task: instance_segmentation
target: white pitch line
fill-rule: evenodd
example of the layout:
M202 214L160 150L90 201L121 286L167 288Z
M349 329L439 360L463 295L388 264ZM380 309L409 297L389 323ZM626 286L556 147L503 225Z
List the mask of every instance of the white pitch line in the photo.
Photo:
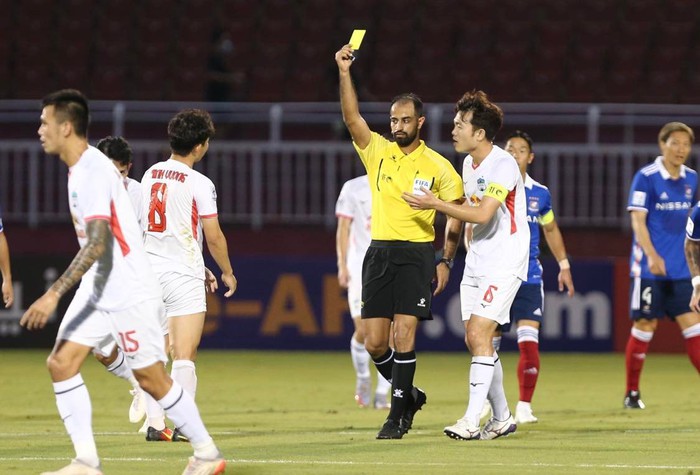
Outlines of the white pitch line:
M389 466L444 467L463 466L462 462L449 463L445 462L410 462L354 461L297 460L272 459L268 460L242 459L227 459L228 462L244 464L279 465L317 465L340 466ZM549 468L587 468L598 469L602 468L613 469L638 469L661 470L693 470L700 469L700 465L644 465L622 464L572 464L550 463L526 463L480 462L471 461L470 465L487 467L492 466L530 468L536 467ZM0 457L0 462L37 461L64 461L69 459L65 457ZM102 457L103 461L126 462L167 462L169 459L153 458L132 458Z

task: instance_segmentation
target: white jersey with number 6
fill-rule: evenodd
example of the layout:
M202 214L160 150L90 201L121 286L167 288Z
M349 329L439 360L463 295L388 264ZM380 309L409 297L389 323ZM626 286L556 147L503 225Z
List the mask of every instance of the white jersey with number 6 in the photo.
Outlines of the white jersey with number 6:
M465 159L463 166L463 177L465 196L471 206L478 206L491 185L505 189L506 196L491 220L486 223L471 225L471 233L469 241L464 273L465 276L486 276L513 275L523 281L527 280L527 273L529 254L530 233L527 220L525 192L522 176L514 157L496 145L477 167L469 154Z
M144 214L145 246L154 270L158 273L167 272L176 272L204 280L204 263L202 253L202 244L203 240L201 218L217 217L216 193L214 185L210 179L185 164L172 159L157 163L146 171L141 181Z

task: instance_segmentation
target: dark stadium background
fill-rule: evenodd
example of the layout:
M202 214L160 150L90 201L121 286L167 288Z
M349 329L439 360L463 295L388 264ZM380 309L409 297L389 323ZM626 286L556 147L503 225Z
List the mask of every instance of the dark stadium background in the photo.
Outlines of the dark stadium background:
M217 145L247 141L264 143L279 139L280 148L291 142L322 144L348 142L337 112L310 112L308 116L283 123L281 139L273 137L269 119L278 103L302 117L304 103L337 103L337 70L332 56L356 27L368 30L353 71L362 104L374 104L379 112L394 94L408 89L419 94L427 104L446 104L445 111L468 88L484 89L506 112L505 132L518 127L531 132L537 146L567 147L609 145L628 145L637 163L652 160L658 128L669 120L682 120L696 128L700 123L700 54L698 50L700 9L687 0L283 0L21 0L0 0L0 175L0 182L13 193L0 191L0 204L12 253L14 273L24 287L26 300L44 286L42 261L62 263L78 249L71 226L61 213L33 218L19 206L27 195L17 188L32 189L33 174L17 171L13 161L25 159L23 142L36 140L40 97L63 86L81 89L99 107L91 131L91 141L118 131L132 141L163 141L168 118L177 108L195 106L211 110L218 128ZM289 273L283 263L292 260L305 274L315 265L332 277L334 258L334 229L328 222L271 220L261 225L236 216L223 221L235 267L238 259L247 273ZM577 275L588 263L607 262L616 279L609 296L613 319L608 349L619 349L620 332L627 332L625 264L631 237L625 217L599 226L590 221L571 219L561 222L576 279L595 279L596 275ZM328 335L326 343L314 343L295 325L261 346L287 348L307 345L345 349L349 330L347 318L342 332ZM53 336L14 335L5 328L13 319L0 323L0 344L10 346L47 345ZM682 348L676 329L666 327L654 341L658 351ZM226 335L213 336L209 345L234 348L245 346L233 328ZM626 195L623 178L601 190L604 195ZM212 88L210 82L218 73L228 78L229 90ZM598 111L602 114L593 138L584 124ZM440 143L449 143L449 116L436 134ZM323 291L312 284L311 305L323 307ZM264 302L270 296L258 288L245 298ZM381 113L372 116L372 127L387 127ZM245 297L246 273L239 274L242 290L232 301ZM121 103L127 111L116 129L114 120ZM223 177L224 188L235 186L235 179ZM149 154L144 161L167 158ZM590 350L601 349L591 340Z

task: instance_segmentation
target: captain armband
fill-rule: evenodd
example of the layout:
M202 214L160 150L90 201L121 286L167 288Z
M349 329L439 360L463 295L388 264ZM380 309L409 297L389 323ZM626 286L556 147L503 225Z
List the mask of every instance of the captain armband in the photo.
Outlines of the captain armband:
M504 203L508 194L508 190L503 186L499 184L495 183L490 183L485 191L483 196L489 196L493 198L498 200L500 203Z

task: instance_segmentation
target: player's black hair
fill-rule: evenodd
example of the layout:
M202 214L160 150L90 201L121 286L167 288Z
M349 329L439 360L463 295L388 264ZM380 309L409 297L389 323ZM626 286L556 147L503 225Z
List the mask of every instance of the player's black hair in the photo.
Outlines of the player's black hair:
M122 137L117 137L107 136L99 141L96 146L97 148L109 158L118 162L123 166L131 164L133 156L129 143Z
M423 103L419 96L412 92L410 93L403 93L398 95L393 98L391 102L391 106L398 102L413 102L417 117L423 117Z
M47 95L42 99L42 107L53 106L59 122L69 121L73 126L74 131L76 135L83 138L87 137L87 133L90 120L88 103L87 99L80 91L73 89L63 89Z
M533 154L533 142L531 138L527 133L520 130L516 130L510 134L506 137L506 142L507 142L513 138L520 138L524 140L527 144L531 154L532 152Z
M503 113L500 107L490 101L487 95L484 91L474 89L474 90L465 93L458 101L455 106L455 112L459 113L463 116L470 111L472 112L471 123L475 130L483 129L488 140L493 141L497 132L501 129L503 122Z
M173 153L180 156L188 156L197 145L203 144L214 135L215 129L210 114L206 111L198 109L188 109L180 112L171 119L168 125L168 134L170 147Z

